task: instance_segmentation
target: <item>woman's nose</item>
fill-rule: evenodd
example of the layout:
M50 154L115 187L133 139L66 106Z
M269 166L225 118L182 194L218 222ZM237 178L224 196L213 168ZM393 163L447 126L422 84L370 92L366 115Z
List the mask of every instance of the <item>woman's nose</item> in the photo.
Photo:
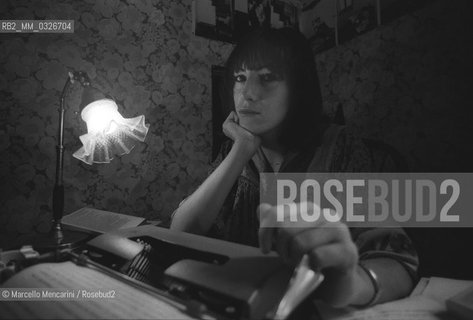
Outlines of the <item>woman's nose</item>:
M261 97L261 86L258 80L253 77L248 77L247 81L245 83L243 90L243 97L248 101L256 101L260 99Z

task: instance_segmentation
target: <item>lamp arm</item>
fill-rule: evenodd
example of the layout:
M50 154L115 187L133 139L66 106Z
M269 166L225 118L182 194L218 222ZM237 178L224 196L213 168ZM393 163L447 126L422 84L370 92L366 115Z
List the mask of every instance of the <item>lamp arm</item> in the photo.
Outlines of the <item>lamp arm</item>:
M65 97L71 83L71 75L69 72L69 76L67 79L63 89L60 97L59 114L58 141L56 148L56 170L55 183L53 191L53 221L56 229L60 223L63 214L64 208L64 197L63 174L63 165L64 145L63 141L64 137L64 125L65 103Z
M78 71L68 72L68 76L60 97L59 114L58 143L56 147L56 172L55 183L53 191L53 201L52 205L53 209L53 216L54 230L61 238L61 221L64 211L64 194L63 175L64 143L64 125L65 103L66 95L71 84L77 81L81 83L81 85L86 86L90 84L89 78L85 72Z

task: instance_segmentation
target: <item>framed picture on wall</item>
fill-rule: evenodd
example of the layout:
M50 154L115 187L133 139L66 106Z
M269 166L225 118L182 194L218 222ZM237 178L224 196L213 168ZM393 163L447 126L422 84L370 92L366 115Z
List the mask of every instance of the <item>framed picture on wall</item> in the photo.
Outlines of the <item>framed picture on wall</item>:
M423 6L435 0L380 0L380 19L382 24L389 23L399 17L409 12L419 9Z
M233 16L234 22L233 36L234 42L247 32L249 31L250 26L248 10L249 9L248 0L234 0L234 7Z
M271 11L270 0L248 0L248 8L249 24L250 28L267 27L271 26Z
M296 6L289 0L193 0L193 26L195 35L211 39L234 43L243 35L253 28L264 26L271 26L276 28L288 26L298 28L298 11Z
M337 27L338 43L340 44L368 31L373 29L380 24L379 13L379 4L380 0L337 0Z
M298 8L295 6L285 1L281 0L272 0L271 22L271 26L276 28L287 27L291 27L298 28Z
M328 49L336 45L336 1L330 0L321 0L317 1L313 1L303 8L299 15L299 26L300 30L309 40L315 53Z
M217 1L207 0L193 0L193 26L195 34L206 38L224 41L231 42L233 38L234 23L233 18L233 0L221 0Z

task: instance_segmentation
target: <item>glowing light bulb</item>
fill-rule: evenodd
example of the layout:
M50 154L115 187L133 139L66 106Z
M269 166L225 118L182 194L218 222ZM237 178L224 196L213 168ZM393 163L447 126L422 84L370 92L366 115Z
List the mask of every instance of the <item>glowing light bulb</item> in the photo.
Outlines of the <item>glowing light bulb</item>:
M116 103L112 100L108 99L102 99L91 103L84 108L81 114L82 119L86 122L88 131L90 133L102 133L107 134L111 133L117 129L116 123L123 119L123 118L118 111L118 107Z

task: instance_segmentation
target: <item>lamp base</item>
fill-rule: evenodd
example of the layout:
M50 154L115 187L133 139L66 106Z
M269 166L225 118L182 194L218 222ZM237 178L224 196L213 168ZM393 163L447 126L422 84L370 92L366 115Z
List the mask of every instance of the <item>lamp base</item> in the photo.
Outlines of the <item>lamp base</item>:
M94 236L89 233L77 231L60 229L60 235L54 230L48 234L39 235L35 240L36 241L32 244L33 248L39 252L55 250L68 249L74 249L78 247L84 243L88 240Z
M31 245L33 249L41 253L66 249L74 249L80 246L93 237L93 235L89 233L79 231L53 228L50 232L41 234L36 234L31 236L26 239L23 239L22 244L27 245Z

